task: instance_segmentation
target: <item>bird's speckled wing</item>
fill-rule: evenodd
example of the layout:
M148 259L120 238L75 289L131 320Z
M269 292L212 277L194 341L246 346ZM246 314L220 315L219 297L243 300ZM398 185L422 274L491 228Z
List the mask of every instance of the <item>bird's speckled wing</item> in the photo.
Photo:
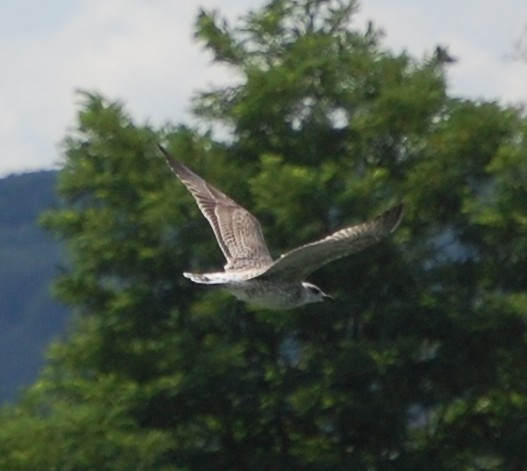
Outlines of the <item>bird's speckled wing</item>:
M399 205L388 210L375 218L363 223L345 228L334 233L321 240L301 246L283 255L257 277L277 281L301 281L309 274L327 263L359 251L385 238L395 230L401 221L403 210L403 205Z
M170 155L166 149L159 145L159 148L165 157L169 166L194 197L201 211L210 224L216 237L217 241L227 260L225 271L233 270L256 269L269 266L272 262L259 222L254 216L233 200L200 177Z

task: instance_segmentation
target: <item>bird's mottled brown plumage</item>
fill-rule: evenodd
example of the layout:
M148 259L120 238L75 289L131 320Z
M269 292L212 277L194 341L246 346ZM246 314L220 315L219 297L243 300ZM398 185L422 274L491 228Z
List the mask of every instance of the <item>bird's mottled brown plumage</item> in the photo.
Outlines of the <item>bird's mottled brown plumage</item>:
M259 221L249 212L230 198L172 157L163 147L159 146L165 157L169 166L191 193L195 199L202 213L210 223L219 245L227 261L225 270L241 270L265 267L271 264L273 260L268 250L264 239Z
M359 251L385 238L397 228L401 220L403 212L403 205L395 206L375 218L360 224L342 229L322 239L296 248L273 261L265 242L259 222L255 217L240 205L172 157L163 147L159 146L171 169L193 195L202 213L210 223L218 243L226 258L225 272L200 274L184 273L187 277L198 283L213 284L223 284L240 299L259 302L265 306L277 308L289 308L311 302L316 302L328 297L318 287L302 281L305 277L325 264Z
M360 224L348 227L338 231L322 239L296 248L283 255L272 264L260 277L278 280L302 280L308 275L322 266L333 261L359 251L383 239L393 232L399 224L402 217L403 209L402 204L390 209L373 219Z

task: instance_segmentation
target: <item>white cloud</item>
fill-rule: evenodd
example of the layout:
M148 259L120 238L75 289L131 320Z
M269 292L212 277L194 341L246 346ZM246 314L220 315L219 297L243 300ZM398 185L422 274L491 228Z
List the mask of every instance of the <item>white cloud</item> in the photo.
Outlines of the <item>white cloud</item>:
M523 0L505 0L499 3L493 0L444 0L440 2L436 0L400 0L396 2L388 0L363 0L359 17L364 20L371 19L386 31L386 41L395 51L405 49L419 57L425 54L430 54L438 44L447 47L450 53L459 60L449 68L449 77L450 91L453 95L477 99L501 100L509 102L527 102L527 64L523 65L506 60L506 55L512 53L514 43L522 33L527 23L527 3Z
M38 0L26 0L23 7L6 9L0 21L0 69L2 73L0 84L0 176L10 172L49 167L59 159L58 145L68 127L74 124L75 101L74 89L99 91L109 98L122 100L137 121L148 119L155 123L186 120L192 94L210 84L229 80L225 70L210 67L210 57L192 37L198 7L215 8L231 18L247 13L247 9L261 6L265 0L202 0L198 2L170 0L56 0L44 9ZM355 24L364 25L369 18L386 30L386 43L395 50L405 49L418 56L431 52L438 43L446 46L461 60L450 68L449 81L452 93L473 97L498 98L514 102L526 99L527 65L513 63L504 59L527 22L527 3L523 0L505 0L497 6L494 0L441 1L385 0L364 0Z
M59 152L57 146L69 125L73 124L75 108L75 90L99 91L109 98L121 99L137 119L153 118L157 122L185 119L191 95L211 79L210 59L193 39L192 30L199 7L193 2L162 0L147 2L139 0L85 0L77 2L76 7L53 32L43 27L41 35L28 31L25 36L11 34L4 40L0 60L3 75L0 87L0 139L3 157L0 163L0 175L10 172L49 167L58 160ZM226 1L222 7L222 13L243 14L246 8L235 1ZM201 5L210 8L218 5L218 1L202 1Z

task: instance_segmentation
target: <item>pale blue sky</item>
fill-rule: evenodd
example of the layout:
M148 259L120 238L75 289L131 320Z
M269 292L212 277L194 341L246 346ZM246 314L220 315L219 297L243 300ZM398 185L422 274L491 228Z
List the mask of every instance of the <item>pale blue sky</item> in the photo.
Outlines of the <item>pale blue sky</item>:
M193 92L210 84L229 82L228 72L210 67L210 57L192 40L192 29L199 7L214 8L233 18L263 4L263 0L65 0L0 0L0 177L9 173L52 167L60 161L59 144L68 128L74 125L76 102L74 91L78 88L101 92L110 99L120 99L138 122L148 120L156 124L186 121ZM370 19L385 30L385 45L396 51L403 49L418 57L432 52L438 43L448 47L451 54L459 58L459 62L449 68L449 88L452 95L514 103L527 103L527 65L505 59L527 25L527 0L363 0L355 22L362 29Z

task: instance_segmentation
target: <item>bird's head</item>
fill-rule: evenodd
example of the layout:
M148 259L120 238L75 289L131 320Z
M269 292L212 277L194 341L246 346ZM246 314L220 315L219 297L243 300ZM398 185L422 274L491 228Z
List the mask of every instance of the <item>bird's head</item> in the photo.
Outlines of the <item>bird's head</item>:
M313 284L306 282L302 282L303 294L304 300L304 304L310 303L321 302L327 300L334 300L331 296L323 292L320 288Z

